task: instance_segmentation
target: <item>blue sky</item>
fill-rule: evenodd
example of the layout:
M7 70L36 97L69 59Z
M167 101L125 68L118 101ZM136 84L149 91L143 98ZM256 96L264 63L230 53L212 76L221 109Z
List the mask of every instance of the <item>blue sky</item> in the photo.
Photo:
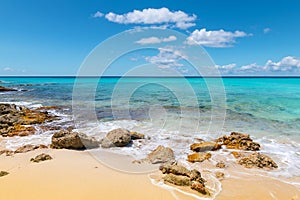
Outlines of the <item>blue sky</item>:
M132 0L129 4L123 1L81 0L0 0L0 75L75 75L84 59L94 47L107 38L126 30L138 27L158 26L170 28L183 33L193 41L193 45L202 45L212 58L223 75L300 75L300 41L299 37L300 27L300 1L272 1L268 0L260 1L233 1L203 0L180 1L176 0L168 1L154 0L150 1L140 0ZM157 20L148 19L152 12L157 12ZM158 51L156 56L166 56L165 52ZM118 74L118 68L116 67L112 74ZM186 18L182 17L176 18L182 13Z

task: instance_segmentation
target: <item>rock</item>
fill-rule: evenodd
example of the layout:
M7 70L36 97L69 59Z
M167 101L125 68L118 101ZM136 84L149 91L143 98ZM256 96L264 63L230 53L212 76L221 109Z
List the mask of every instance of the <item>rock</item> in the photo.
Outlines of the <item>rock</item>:
M57 117L51 115L46 112L40 112L35 110L31 110L25 107L12 104L0 104L0 135L4 137L11 136L9 137L16 136L25 136L33 134L36 132L35 128L31 125L36 124L41 124L47 121L52 121L56 119L57 119Z
M260 145L251 139L249 134L245 134L236 132L233 132L229 135L231 136L226 136L226 135L222 137L217 139L217 143L218 142L222 143L222 145L227 145L225 146L229 149L236 149L245 150L256 151L260 149Z
M53 158L49 155L44 153L41 154L36 156L35 158L31 158L30 160L31 162L35 162L38 163L42 161L50 160Z
M0 155L5 154L7 156L12 156L14 153L14 151L8 150L1 150L0 153Z
M190 162L203 162L205 160L209 160L207 159L211 158L211 153L194 153L189 155L188 154L188 159L186 159Z
M15 89L8 88L1 86L0 86L0 92L5 92L14 91L18 91Z
M191 169L189 176L191 181L197 181L203 184L206 182L201 176L201 174L198 170L194 169L192 171Z
M241 158L238 162L241 165L247 168L251 168L255 167L260 168L271 169L278 168L278 165L269 157L260 153L255 152L255 153L248 155L250 156L245 156Z
M5 171L0 171L0 177L2 177L8 175L9 173Z
M133 140L141 139L145 139L145 135L137 132L130 132L131 138Z
M225 176L226 175L222 172L218 171L215 173L216 178L221 179L223 179Z
M101 147L105 148L116 147L122 147L126 146L131 143L131 135L129 131L125 129L119 128L117 129L115 129L107 133L107 135L103 138L101 143Z
M175 161L175 156L173 150L171 148L162 146L163 145L159 145L157 148L150 153L148 155L144 160L149 162L153 164L164 163L174 163Z
M231 152L231 156L232 154L235 158L239 158L243 156L245 155L240 152Z
M190 146L190 148L192 151L199 152L212 151L217 150L221 148L221 145L215 142L201 142L199 143L195 143Z
M190 178L186 176L177 175L171 174L166 174L163 178L164 182L170 183L178 186L190 186L191 184Z
M14 151L14 153L24 153L38 149L41 149L48 148L47 146L43 145L34 145L28 144L30 145L25 145L21 147Z
M193 181L191 185L191 189L195 190L200 193L205 195L209 193L208 192L203 184L199 183L200 182Z
M189 177L191 173L186 167L179 165L175 164L177 165L163 165L159 167L161 168L159 168L163 174L171 174L169 173L176 175L180 175L187 176ZM201 173L200 176L201 178Z
M61 131L54 133L52 137L52 141L50 147L54 149L72 149L79 150L95 148L99 147L99 142L97 141L92 137L90 137L84 134L80 134L76 132L70 132L66 130L61 130Z
M216 165L216 167L221 168L225 168L226 166L224 162L222 161L218 162Z
M57 110L62 109L58 106L44 106L37 108L34 110L40 111L55 110Z

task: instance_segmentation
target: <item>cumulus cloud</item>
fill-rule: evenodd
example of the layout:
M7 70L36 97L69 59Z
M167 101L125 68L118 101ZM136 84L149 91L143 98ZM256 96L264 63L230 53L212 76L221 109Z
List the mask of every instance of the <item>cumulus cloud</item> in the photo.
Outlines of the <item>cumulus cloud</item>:
M181 60L186 59L187 59L187 56L182 52L181 51L170 48L158 48L159 51L158 55L154 56L148 56L144 59L150 63L158 65L158 67L163 68L180 67L181 67L184 65L180 63Z
M209 47L214 47L219 48L230 47L236 42L235 40L236 38L240 38L248 36L245 32L241 31L230 32L222 30L210 31L208 31L204 28L200 30L197 29L191 33L186 42L190 45L201 45Z
M3 71L9 72L10 71L15 71L13 69L9 67L5 67L4 69L3 67Z
M171 11L167 8L163 7L158 9L153 8L149 8L141 10L134 10L134 11L123 14L118 14L111 12L105 15L106 19L112 22L123 24L145 24L149 25L162 24L172 25L174 27L181 29L187 29L191 27L197 25L193 22L196 20L197 16L193 14L194 15L190 15L182 11Z
M96 18L100 18L104 16L104 14L99 11L97 11L94 15L93 13L93 17Z
M263 65L260 65L256 63L253 63L248 65L238 66L235 64L230 64L222 66L218 65L216 66L220 71L223 74L271 74L282 73L286 74L291 73L300 73L300 59L292 56L283 57L280 61L276 62L269 60Z
M270 32L272 30L269 28L264 28L263 31L265 34Z
M147 38L143 38L137 41L136 42L136 43L144 45L142 44L156 44L164 42L169 42L177 40L176 36L172 36L174 35L164 38L152 37Z

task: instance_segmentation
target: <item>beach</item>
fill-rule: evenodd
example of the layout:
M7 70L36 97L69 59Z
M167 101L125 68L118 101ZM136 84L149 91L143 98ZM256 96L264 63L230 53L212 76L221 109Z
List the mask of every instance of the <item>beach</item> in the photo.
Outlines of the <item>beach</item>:
M149 174L131 174L119 172L102 165L97 161L88 153L83 151L61 150L55 150L48 149L44 150L37 150L23 154L19 154L12 157L0 156L1 170L9 171L10 174L0 179L0 186L1 190L0 199L10 200L21 199L28 199L32 200L39 199L72 199L76 200L85 199L91 200L95 199L164 199L168 200L179 199L195 199L195 198L176 192L172 192L161 187L152 184L149 178ZM244 179L226 178L222 181L222 192L217 196L216 200L225 200L234 199L247 200L254 199L258 200L279 199L295 200L300 198L300 190L294 186L280 181L265 177L259 177L255 176L245 176ZM40 163L33 163L28 160L41 152L50 154L54 159Z

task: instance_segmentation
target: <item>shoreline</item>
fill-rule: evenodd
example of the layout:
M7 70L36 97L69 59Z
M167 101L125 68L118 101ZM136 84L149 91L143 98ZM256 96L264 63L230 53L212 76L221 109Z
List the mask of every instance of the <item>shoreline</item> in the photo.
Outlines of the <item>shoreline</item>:
M168 200L175 199L196 199L192 197L179 192L174 191L173 194L168 190L153 184L149 178L149 174L138 174L122 173L107 167L97 161L86 151L41 149L8 157L0 155L1 170L7 171L11 174L0 178L0 186L4 192L0 194L0 199L12 200L21 199L35 200L43 198L44 200L51 199L85 199L89 200L96 199L164 199ZM263 177L249 174L242 177L235 178L234 172L230 177L226 177L221 181L222 185L222 190L215 199L220 200L238 199L243 200L254 199L258 200L275 199L297 200L300 196L300 189L294 186L269 177ZM34 157L41 153L46 153L52 156L53 160L36 163L29 162L30 158ZM232 173L234 169L228 169Z

